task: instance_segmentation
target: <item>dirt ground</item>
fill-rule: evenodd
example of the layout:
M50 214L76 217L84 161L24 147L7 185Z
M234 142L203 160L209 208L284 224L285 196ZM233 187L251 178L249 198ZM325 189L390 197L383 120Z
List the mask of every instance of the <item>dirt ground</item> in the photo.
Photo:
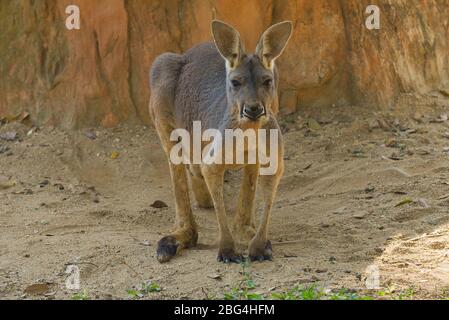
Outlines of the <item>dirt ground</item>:
M312 284L330 290L346 288L367 293L365 280L373 266L379 270L381 291L386 291L393 298L403 292L413 292L407 296L414 299L449 297L449 125L449 99L438 91L423 96L404 94L391 111L382 113L359 106L306 109L280 119L286 142L286 171L273 212L270 232L274 250L274 261L250 264L247 269L257 284L256 291L269 298L271 292L280 292L298 284L306 286ZM129 125L109 130L95 129L86 136L86 130L68 132L46 126L30 132L30 126L14 122L0 126L0 133L18 132L18 140L12 141L0 140L0 299L71 299L76 293L85 291L91 299L129 299L128 290L148 280L158 284L163 291L145 296L149 299L220 298L242 279L242 265L223 265L216 261L217 222L213 210L194 209L200 232L198 247L184 252L167 264L159 264L155 258L156 242L171 229L174 219L174 206L167 163L154 130L140 125ZM234 208L240 172L227 176L226 191L231 216ZM80 268L81 290L66 289L66 267L73 264ZM166 202L167 208L150 207L157 199Z

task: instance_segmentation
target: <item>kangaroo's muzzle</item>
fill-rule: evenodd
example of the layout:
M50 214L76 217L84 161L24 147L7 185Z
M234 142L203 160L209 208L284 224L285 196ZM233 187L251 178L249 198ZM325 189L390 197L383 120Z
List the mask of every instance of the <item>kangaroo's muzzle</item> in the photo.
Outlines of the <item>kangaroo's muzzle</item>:
M255 121L257 120L264 115L266 115L266 111L264 106L262 104L258 104L250 105L245 104L241 110L241 116L249 119Z

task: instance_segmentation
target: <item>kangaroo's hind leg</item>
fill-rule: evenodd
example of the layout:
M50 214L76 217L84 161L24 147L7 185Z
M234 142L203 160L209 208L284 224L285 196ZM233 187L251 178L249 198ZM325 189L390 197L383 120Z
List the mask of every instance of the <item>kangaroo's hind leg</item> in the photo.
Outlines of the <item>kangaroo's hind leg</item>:
M188 248L196 245L198 237L197 228L192 212L189 194L186 167L184 164L173 164L170 160L170 151L176 142L170 141L170 137L173 127L167 119L166 115L162 112L158 113L157 109L153 108L152 113L156 129L163 147L168 159L172 183L176 205L176 216L174 230L168 235L164 237L158 242L157 253L157 260L162 263L168 261L177 254L178 249Z
M189 165L190 180L191 184L194 195L198 205L201 208L213 208L213 202L209 191L206 183L202 174L200 165Z
M188 181L185 164L175 164L170 161L170 153L172 148L178 141L170 141L171 134L175 128L174 109L174 98L176 94L176 85L178 81L179 75L184 64L184 60L182 56L170 53L166 53L158 57L153 64L150 75L151 96L149 110L155 127L168 160L170 171L175 201L176 216L174 230L168 235L164 237L158 242L157 253L157 259L161 262L166 262L176 255L178 249L191 247L196 245L198 237L197 228L192 212L188 189Z

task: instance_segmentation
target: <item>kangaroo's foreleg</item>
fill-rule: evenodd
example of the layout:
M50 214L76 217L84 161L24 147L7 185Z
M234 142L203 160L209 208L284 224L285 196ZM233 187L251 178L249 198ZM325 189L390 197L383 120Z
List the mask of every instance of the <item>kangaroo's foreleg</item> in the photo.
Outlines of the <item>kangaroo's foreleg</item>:
M272 208L279 184L279 183L284 171L283 157L281 155L278 160L278 167L276 173L273 175L260 176L260 187L261 187L264 199L264 206L263 215L256 234L249 244L249 256L250 260L254 261L272 260L272 248L271 243L268 238L269 225L271 212Z
M255 223L255 198L259 173L259 164L251 164L244 167L243 178L234 221L234 234L238 236L240 241L246 241L250 240L254 237L256 228Z
M228 225L224 201L223 188L225 168L224 166L216 165L202 165L202 173L211 195L216 213L219 227L219 250L217 258L220 261L227 263L233 262L240 263L243 259L242 255L236 252L234 240L231 233Z

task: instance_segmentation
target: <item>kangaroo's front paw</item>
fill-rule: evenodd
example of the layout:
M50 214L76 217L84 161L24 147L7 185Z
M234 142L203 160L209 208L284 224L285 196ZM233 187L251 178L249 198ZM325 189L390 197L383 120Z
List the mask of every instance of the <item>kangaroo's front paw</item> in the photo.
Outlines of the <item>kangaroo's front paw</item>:
M178 248L180 244L173 236L167 236L163 238L158 242L157 253L157 258L160 263L168 262L170 260L176 255Z
M227 263L225 264L232 263L240 263L244 260L242 254L236 252L235 249L231 248L222 248L224 249L219 249L217 260L220 262Z
M272 260L272 247L271 243L268 239L266 242L262 242L256 241L251 242L249 249L249 257L251 261L259 261Z

